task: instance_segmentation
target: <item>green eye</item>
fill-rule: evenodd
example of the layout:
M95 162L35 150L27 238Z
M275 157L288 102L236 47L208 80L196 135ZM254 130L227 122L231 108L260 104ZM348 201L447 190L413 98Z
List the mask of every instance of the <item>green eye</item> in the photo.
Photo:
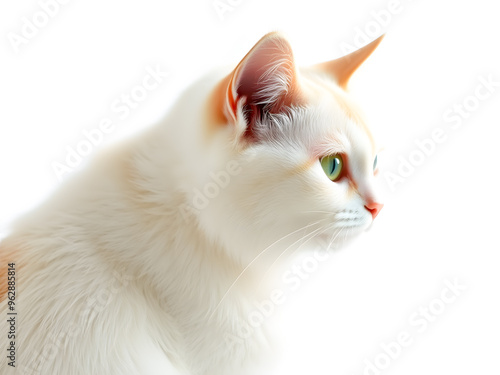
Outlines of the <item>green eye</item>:
M343 162L341 154L334 154L321 158L320 162L323 169L328 178L333 181L337 180L341 174L343 166Z
M378 157L377 155L374 160L373 167L374 172L376 170L378 159L377 161Z

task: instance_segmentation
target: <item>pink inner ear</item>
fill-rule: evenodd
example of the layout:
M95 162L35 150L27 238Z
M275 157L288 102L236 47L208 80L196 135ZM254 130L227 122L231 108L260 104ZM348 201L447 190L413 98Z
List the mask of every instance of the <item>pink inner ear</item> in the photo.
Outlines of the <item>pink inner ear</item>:
M287 95L292 92L293 87L296 83L296 73L292 50L289 44L283 37L276 33L272 33L267 35L260 40L241 62L236 72L235 87L235 91L238 97L246 97L246 104L251 105L265 105L269 108L274 108L281 105Z
M278 113L283 110L283 106L289 106L298 101L298 92L296 72L292 51L288 42L278 33L270 33L263 37L252 49L239 64L233 73L226 94L226 105L230 117L235 121L238 115L237 110L239 100L244 100L243 104L247 125L246 135L256 136L253 132L253 125L267 113Z

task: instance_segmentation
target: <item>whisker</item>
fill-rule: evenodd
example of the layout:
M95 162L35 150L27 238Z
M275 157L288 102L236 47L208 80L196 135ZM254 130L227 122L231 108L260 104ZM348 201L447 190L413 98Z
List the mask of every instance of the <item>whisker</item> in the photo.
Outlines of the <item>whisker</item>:
M269 267L267 271L264 274L262 279L266 278L265 277L269 272L272 268L287 251L293 246L300 241L303 240L307 237L310 237L302 243L298 248L294 250L293 254L297 251L305 244L310 240L317 236L318 235L325 232L328 227L325 228L318 228L316 229L312 232L304 236L290 245L284 250L281 253L276 259ZM322 232L318 233L317 232L321 230L321 231Z
M318 224L324 220L326 220L326 218L317 221L313 223L308 224L282 237L274 242L259 253L240 273L230 286L212 312L208 319L210 320L218 309L221 304L224 300L228 294L246 271L250 268L257 259L273 246L279 242L292 235L298 232L314 225Z
M331 225L326 227L321 233L317 234L318 235L327 231L331 229L333 229L335 224L331 224ZM300 247L296 249L295 249L293 253L290 255L294 255L300 248ZM333 241L330 241L329 247L330 246ZM338 229L340 230L343 228Z
M334 211L336 212L330 211L313 210L309 211L302 211L302 213L321 213L330 214L330 215L339 213L341 211Z
M332 234L332 238L328 246L327 250L329 250L331 246L337 237L339 236L343 229L346 229L342 227L340 227L337 232L333 236Z
M347 239L347 234L348 236L349 230L351 228L346 228L347 230L345 232L344 239L344 243L346 243Z

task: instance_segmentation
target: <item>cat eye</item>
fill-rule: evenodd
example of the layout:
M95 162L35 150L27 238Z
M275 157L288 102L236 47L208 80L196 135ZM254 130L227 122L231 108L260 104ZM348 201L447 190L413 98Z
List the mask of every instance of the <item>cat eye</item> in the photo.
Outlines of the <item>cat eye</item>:
M332 154L334 155L329 155L321 158L320 161L322 167L325 173L330 180L335 181L340 177L343 167L343 162L341 154Z
M373 171L375 171L377 167L378 160L378 156L375 156L374 162L373 165Z

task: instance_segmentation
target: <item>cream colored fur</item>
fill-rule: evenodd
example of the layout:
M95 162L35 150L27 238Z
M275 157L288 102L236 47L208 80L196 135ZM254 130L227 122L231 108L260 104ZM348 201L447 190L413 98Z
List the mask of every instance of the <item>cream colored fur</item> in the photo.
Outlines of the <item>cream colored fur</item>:
M372 214L363 206L375 201L373 163L377 150L362 118L346 92L337 84L339 77L314 68L296 69L285 39L277 34L270 34L261 41L230 76L228 69L212 73L184 92L166 119L130 140L97 155L88 168L64 183L52 198L13 225L12 232L0 245L1 261L16 261L18 285L17 305L18 325L16 372L7 365L5 354L0 357L0 374L101 375L162 374L230 375L265 374L264 370L256 370L272 342L265 325L248 338L235 343L227 338L240 335L239 326L267 290L261 279L276 259L286 263L298 246L303 251L356 235L372 224ZM255 121L249 137L250 99L239 94L252 59L266 62L255 104L264 112ZM325 176L318 159L333 152L348 156L349 177L333 183ZM196 200L218 176L226 177L214 197L205 197L209 203L200 209ZM4 297L0 304L0 332L6 332L6 301ZM266 55L273 43L281 46L282 53L275 57ZM234 77L227 90L217 90L221 83L230 81L225 77ZM278 109L271 107L284 96L286 104ZM308 242L299 240L309 233Z

